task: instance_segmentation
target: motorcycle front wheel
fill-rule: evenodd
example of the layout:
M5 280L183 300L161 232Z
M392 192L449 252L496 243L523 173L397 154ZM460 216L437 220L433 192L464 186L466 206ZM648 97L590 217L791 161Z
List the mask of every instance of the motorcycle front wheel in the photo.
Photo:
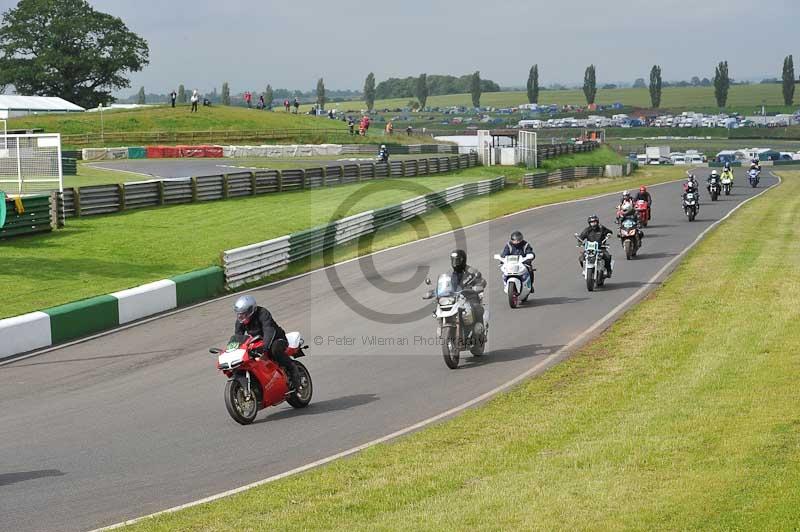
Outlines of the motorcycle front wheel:
M595 275L594 268L587 268L586 273L586 284L587 290L591 292L594 291L595 285Z
M509 283L507 291L508 301L510 308L513 309L517 308L519 305L519 296L516 289L516 285L513 283Z
M245 398L245 389L237 379L232 379L227 382L224 394L225 404L227 410L230 416L238 423L244 425L251 424L256 418L258 411L258 406L257 395L254 387L259 385L255 381L251 381L250 401Z
M626 259L630 261L633 256L633 247L632 243L630 239L627 239L623 241L623 246L625 253Z
M305 366L298 361L294 361L296 366L301 380L301 384L298 392L289 395L286 400L289 405L295 408L304 408L308 406L311 400L313 391L313 386L310 374Z
M445 363L449 369L455 369L459 366L460 355L455 334L455 329L451 327L448 331L447 335L442 344L442 352Z

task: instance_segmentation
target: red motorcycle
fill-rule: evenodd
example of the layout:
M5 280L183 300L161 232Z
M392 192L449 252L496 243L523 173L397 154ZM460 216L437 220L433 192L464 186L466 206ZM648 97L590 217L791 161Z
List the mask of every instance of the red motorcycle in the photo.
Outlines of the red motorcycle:
M242 336L234 335L230 340L225 349L209 349L210 353L218 355L217 368L228 377L224 395L226 408L231 417L237 422L244 425L252 423L261 409L277 405L285 401L294 408L304 408L310 403L313 389L311 378L307 368L295 359L300 379L297 392L289 394L288 378L281 367L262 352L263 341L260 337ZM293 332L286 335L288 344L286 354L296 359L305 356L304 349L308 348L299 332Z
M650 211L649 204L644 200L637 200L634 205L639 221L643 227L646 227L649 221L650 217Z

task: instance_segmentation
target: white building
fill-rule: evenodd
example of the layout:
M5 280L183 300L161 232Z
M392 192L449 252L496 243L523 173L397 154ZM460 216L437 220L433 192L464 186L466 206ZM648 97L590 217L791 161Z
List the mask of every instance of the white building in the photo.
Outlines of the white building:
M49 113L83 112L85 109L77 105L58 97L25 96L17 95L0 95L0 119L5 119L32 114Z

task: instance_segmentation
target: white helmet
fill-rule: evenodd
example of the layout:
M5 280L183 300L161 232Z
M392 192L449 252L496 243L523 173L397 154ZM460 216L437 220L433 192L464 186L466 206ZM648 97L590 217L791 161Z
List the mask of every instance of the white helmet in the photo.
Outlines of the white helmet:
M711 177L717 177L718 175L717 171L716 170L712 170L711 175Z
M386 145L384 144L382 144L381 147L381 149L386 149Z

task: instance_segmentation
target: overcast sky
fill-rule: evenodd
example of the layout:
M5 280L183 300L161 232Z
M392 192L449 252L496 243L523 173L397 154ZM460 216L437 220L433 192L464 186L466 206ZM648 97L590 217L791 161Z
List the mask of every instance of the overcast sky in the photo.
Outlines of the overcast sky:
M144 84L148 92L166 92L180 84L206 91L228 80L234 93L266 87L312 89L321 76L329 89L361 89L367 72L374 71L378 81L393 76L402 77L421 73L464 74L475 70L504 86L524 86L530 64L539 63L541 83L580 83L587 64L596 64L599 83L647 78L654 62L662 65L664 80L690 79L693 75L712 78L716 61L727 59L734 79L779 77L784 56L791 53L800 60L800 0L642 0L564 1L542 0L298 0L279 2L264 0L88 0L96 9L121 17L129 27L150 42L150 66L132 76L132 88L121 92L128 95ZM15 3L11 0L0 0L0 5Z

